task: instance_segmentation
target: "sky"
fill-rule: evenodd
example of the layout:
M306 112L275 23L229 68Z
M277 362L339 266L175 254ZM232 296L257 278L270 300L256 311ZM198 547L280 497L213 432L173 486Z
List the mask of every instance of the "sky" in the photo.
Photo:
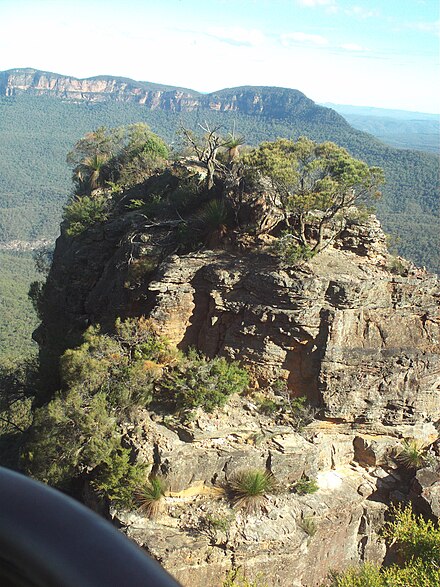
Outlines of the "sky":
M104 74L184 87L204 92L243 85L281 86L300 90L317 103L347 104L435 113L440 113L439 0L78 0L0 0L0 71L20 67L31 67L81 78Z

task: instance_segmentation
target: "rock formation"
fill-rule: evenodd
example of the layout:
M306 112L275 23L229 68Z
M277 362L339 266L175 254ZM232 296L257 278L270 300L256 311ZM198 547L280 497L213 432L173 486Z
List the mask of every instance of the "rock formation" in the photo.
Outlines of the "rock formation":
M177 255L172 227L150 222L139 212L122 207L107 223L95 225L76 238L60 236L43 298L43 323L36 334L47 369L54 369L54 360L64 349L77 343L88 324L99 323L110 329L115 317L149 315L172 344L184 349L194 345L209 357L220 355L240 361L251 373L255 394L275 380L285 380L291 396L305 396L317 411L318 419L299 430L290 423L262 414L253 396L235 399L215 414L196 413L193 422L185 424L144 410L136 422L126 422L126 436L139 458L168 481L167 510L154 522L135 512L114 511L125 532L141 544L186 586L221 585L227 569L241 567L249 577L263 577L267 586L319 586L330 571L364 560L382 561L386 548L377 533L391 496L411 491L425 501L432 515L438 515L438 472L419 472L414 482L406 478L393 457L403 439L416 439L431 445L439 435L434 425L440 420L438 278L407 264L404 277L390 272L384 234L374 216L350 221L334 244L306 263L289 267L271 255L270 237L229 234L219 246ZM229 507L220 491L236 471L248 467L268 468L283 490L267 498L262 513L246 515ZM298 497L290 488L304 475L318 480L318 492Z
M177 112L187 112L201 110L222 112L231 111L250 115L259 114L267 114L274 118L285 118L293 115L300 121L327 123L334 123L345 128L350 128L344 118L329 108L318 106L298 90L283 88L268 88L248 86L222 90L208 94L201 94L193 90L109 76L100 76L84 79L79 79L54 73L44 72L29 68L30 69L16 69L0 72L0 96L14 97L23 94L52 97L74 101L96 103L109 101L138 103L149 109Z

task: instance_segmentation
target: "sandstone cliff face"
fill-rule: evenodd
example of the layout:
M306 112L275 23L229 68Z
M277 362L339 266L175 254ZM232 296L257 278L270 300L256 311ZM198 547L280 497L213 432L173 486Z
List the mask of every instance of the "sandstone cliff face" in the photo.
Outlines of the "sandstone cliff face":
M438 435L434 425L440 418L439 383L440 376L438 302L438 278L411 266L404 278L388 271L385 238L375 217L350 223L337 241L306 264L290 268L270 254L270 238L230 234L221 247L177 255L172 227L149 222L141 213L126 210L106 223L93 226L77 238L59 237L43 300L43 323L36 334L48 369L54 372L56 358L64 348L78 343L86 326L99 322L110 329L116 316L149 315L172 344L184 349L194 345L209 356L221 355L241 361L249 370L256 390L276 379L284 379L293 396L305 395L318 411L318 419L300 432L261 414L252 397L236 399L213 415L197 413L192 423L186 425L145 411L133 422L126 422L125 436L139 458L168 481L167 508L155 522L133 512L113 512L129 536L139 542L187 587L220 586L228 569L242 567L250 578L262 576L269 587L319 586L330 571L364 560L382 561L386 549L378 534L389 498L412 490L433 516L438 514L438 473L435 469L419 473L411 487L391 457L404 438L433 444ZM268 498L261 513L246 515L231 509L218 491L236 471L246 467L268 468L284 490ZM318 478L319 492L301 498L288 490L303 475ZM213 528L212 519L223 521Z
M0 73L0 95L13 96L25 93L33 95L55 97L67 100L91 102L103 102L108 101L133 102L142 104L152 110L157 109L176 111L190 111L198 107L197 93L176 88L171 90L163 89L155 84L144 84L119 78L103 77L80 79L30 69L26 70L14 70Z
M53 97L68 100L86 102L98 102L113 101L138 103L149 109L179 112L187 112L196 110L231 111L252 115L266 113L275 118L293 115L298 119L310 121L316 119L320 121L334 122L349 127L345 120L333 110L315 105L313 101L297 90L278 88L244 87L221 91L203 95L191 90L164 86L122 78L116 78L105 76L83 79L30 69L17 69L0 72L0 96L16 96L22 94Z
M385 244L376 219L363 227L365 234L376 235L367 255L362 256L353 251L353 234L360 229L356 224L335 247L327 249L302 268L280 268L274 257L262 251L205 251L166 258L154 275L147 273L130 285L132 266L160 253L162 233L157 229L135 237L142 242L134 252L132 235L137 216L131 214L100 227L73 241L62 237L58 243L46 293L46 303L50 310L38 336L46 349L58 343L61 348L66 345L65 334L79 335L88 324L99 322L109 326L118 315L149 314L172 343L182 348L196 346L209 356L222 355L242 361L253 374L257 386L279 377L285 378L294 395L306 395L329 418L353 422L403 423L440 419L439 384L440 362L439 356L438 285L436 277L415 269L406 277L396 277L385 270Z

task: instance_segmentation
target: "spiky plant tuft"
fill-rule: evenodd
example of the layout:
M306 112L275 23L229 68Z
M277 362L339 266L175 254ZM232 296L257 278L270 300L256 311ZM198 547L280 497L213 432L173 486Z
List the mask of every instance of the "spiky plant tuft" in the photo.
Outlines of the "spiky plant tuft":
M258 469L247 469L238 472L229 482L229 491L231 500L235 507L242 509L247 513L254 513L260 510L264 502L267 498L267 494L271 493L275 490L276 484L274 477L270 472Z
M411 469L418 469L423 467L427 463L426 444L421 441L416 439L404 440L402 443L402 447L395 459L406 468Z
M139 511L145 514L149 519L155 519L159 514L162 509L166 487L164 480L159 477L151 477L145 486L139 488L136 494L136 499L139 504Z

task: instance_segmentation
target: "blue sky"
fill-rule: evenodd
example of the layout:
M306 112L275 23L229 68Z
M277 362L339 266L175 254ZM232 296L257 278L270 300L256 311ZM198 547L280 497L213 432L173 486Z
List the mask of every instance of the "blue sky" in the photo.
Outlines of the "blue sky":
M0 70L18 67L30 67L81 77L106 74L187 87L204 92L241 85L274 85L298 89L317 102L328 102L432 112L440 112L439 19L439 0L124 0L0 0Z

